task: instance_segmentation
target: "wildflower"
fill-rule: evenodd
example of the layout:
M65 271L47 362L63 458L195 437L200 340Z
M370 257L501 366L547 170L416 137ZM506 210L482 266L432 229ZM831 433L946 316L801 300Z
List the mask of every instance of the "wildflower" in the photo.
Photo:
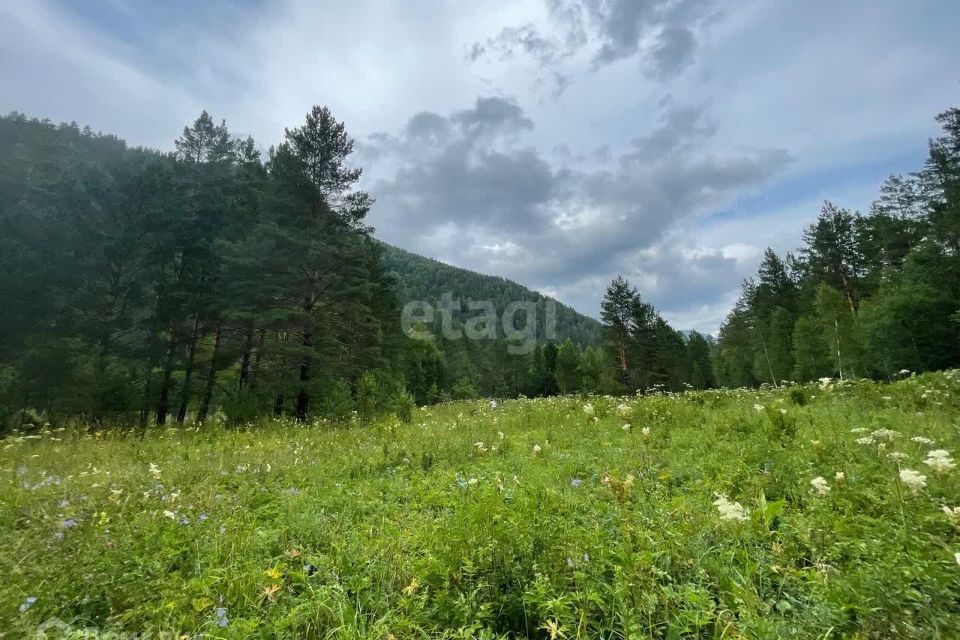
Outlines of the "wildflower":
M857 443L865 445L872 445L876 442L872 436L867 436L860 438L856 439Z
M473 477L471 477L467 482L468 486L474 486L478 484L478 479Z
M420 582L415 578L402 590L404 596L411 596L416 593L420 586Z
M218 627L223 628L229 625L229 620L227 614L227 609L223 607L220 607L215 610L216 618L216 623Z
M906 459L907 455L901 452L894 451L887 454L887 457L893 460L898 462Z
M498 431L497 433L498 439L502 440L505 438L505 434L501 431Z
M167 510L166 509L163 513L164 516L172 520L176 520L176 515L174 512Z
M935 445L935 441L923 436L916 436L911 438L912 441L920 444L929 445Z
M589 418L594 417L595 411L594 407L593 407L592 403L588 402L584 404L583 409L584 414Z
M149 468L149 473L153 476L155 480L160 480L162 471L161 471L160 467L153 463L150 463Z
M812 479L810 483L814 490L816 490L817 494L821 496L825 496L830 492L830 488L826 480L821 476L819 476Z
M542 450L542 449L539 444L535 444L532 449L533 456L534 455L539 455Z
M899 436L901 434L895 430L885 429L879 429L872 432L871 435L875 438L879 440L891 440Z
M30 609L37 601L37 597L31 596L25 599L23 603L19 607L19 612L24 613Z
M838 485L843 484L846 482L845 473L842 471L837 471L835 474L835 481Z
M573 488L577 488L581 486L583 482L580 478L573 478L570 483Z
M860 428L854 428L850 430L851 433L860 434L858 433L863 433L867 431L867 429L862 427L858 427Z
M955 526L960 526L960 507L954 507L952 508L945 505L942 508L943 511Z
M475 442L473 446L477 454L482 454L486 453L488 449L487 449L486 445L482 442Z
M725 495L721 494L713 503L718 509L721 519L725 520L742 522L748 519L747 510L738 502L730 502Z
M650 427L643 427L641 431L642 435L644 436L648 436L652 432L651 431Z
M960 565L960 552L954 554L954 558L957 564Z
M498 405L497 401L495 400L490 400L490 401L489 405L491 410L493 410L497 409Z
M627 404L621 403L617 408L617 412L620 417L627 420L631 417L632 412L632 408Z
M828 377L824 377L819 379L819 385L822 390L824 390L829 387L832 382L832 378Z
M631 429L631 425L629 423L625 423L622 427L623 432L624 431L628 431Z
M906 484L913 494L917 494L922 489L926 486L926 476L922 475L915 471L910 469L902 469L899 473L899 477L904 484Z
M754 404L753 407L755 411L759 412L763 411L765 407L763 405L759 404Z
M931 467L936 473L945 473L951 470L956 466L948 451L940 449L928 451L927 458L924 463Z

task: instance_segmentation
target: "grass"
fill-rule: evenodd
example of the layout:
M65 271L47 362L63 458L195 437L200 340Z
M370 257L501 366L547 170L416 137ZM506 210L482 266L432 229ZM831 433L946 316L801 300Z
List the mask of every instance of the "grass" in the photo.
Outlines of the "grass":
M244 429L216 427L156 430L145 435L48 428L0 441L0 638L35 637L37 626L53 615L75 627L154 637L271 638L952 638L960 627L960 519L953 523L942 507L960 505L960 469L938 473L924 463L928 449L959 449L960 371L914 377L888 386L862 382L758 391L715 391L636 398L589 398L594 416L584 411L585 398L511 400L492 410L486 402L453 403L417 411L409 425L392 419L339 427L271 422ZM746 521L724 520L714 503L721 492L746 510ZM926 475L926 486L914 493L898 477L904 467ZM863 445L856 441L881 428L900 432ZM820 475L829 490L822 496L809 482ZM912 441L915 435L933 439L935 446Z

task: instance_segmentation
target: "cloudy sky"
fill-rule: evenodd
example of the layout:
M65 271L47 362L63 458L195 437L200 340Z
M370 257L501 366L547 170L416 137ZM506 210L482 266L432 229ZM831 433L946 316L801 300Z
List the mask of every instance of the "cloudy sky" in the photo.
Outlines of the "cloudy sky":
M849 208L866 208L886 174L919 168L938 113L960 97L960 4L951 0L737 0L292 0L276 1L3 0L0 4L0 109L89 125L137 144L169 149L183 126L205 108L239 134L252 134L264 149L281 139L284 126L297 126L312 104L328 104L357 141L357 160L365 169L364 185L378 200L370 216L381 239L453 264L514 279L596 316L604 286L617 274L625 275L676 326L714 332L765 248L792 249L826 197Z

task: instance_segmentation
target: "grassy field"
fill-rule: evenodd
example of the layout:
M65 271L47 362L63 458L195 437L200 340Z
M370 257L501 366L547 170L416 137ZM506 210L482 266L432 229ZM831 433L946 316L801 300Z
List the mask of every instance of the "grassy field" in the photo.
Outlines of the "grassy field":
M279 422L232 430L216 426L152 431L145 436L49 428L0 441L0 638L36 637L36 627L54 615L77 629L138 633L143 637L288 638L956 638L960 628L960 508L960 478L948 453L960 449L960 371L914 377L887 386L863 382L762 391L717 391L634 398L573 398L457 403L417 410L409 424L392 419L340 427Z

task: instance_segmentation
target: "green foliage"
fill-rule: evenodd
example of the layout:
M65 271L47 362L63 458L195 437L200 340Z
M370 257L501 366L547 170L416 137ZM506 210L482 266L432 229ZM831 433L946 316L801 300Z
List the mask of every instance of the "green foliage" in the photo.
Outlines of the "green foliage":
M131 433L122 430L44 426L0 441L0 569L5 577L0 589L0 629L10 637L30 637L51 616L108 635L130 634L225 638L562 638L932 638L959 627L958 522L942 508L957 506L960 470L937 471L923 463L932 449L960 450L955 418L960 412L960 370L881 384L863 381L760 390L713 390L642 397L592 398L592 418L579 397L509 400L492 409L486 401L464 401L412 411L409 425L389 415L326 429L281 416L250 428L190 427ZM396 388L396 380L383 370L362 376L364 390ZM899 477L904 468L927 476L915 493ZM621 428L629 412L632 429Z
M960 110L952 108L936 117L945 134L931 142L927 165L919 172L905 176L891 176L881 187L880 195L867 216L825 203L816 222L808 227L797 259L788 255L786 261L767 250L756 280L744 282L743 294L724 322L713 357L714 371L721 385L748 386L761 382L774 382L790 375L800 382L825 377L889 377L901 370L922 371L942 369L960 364L960 336L953 318L960 308L960 120Z

